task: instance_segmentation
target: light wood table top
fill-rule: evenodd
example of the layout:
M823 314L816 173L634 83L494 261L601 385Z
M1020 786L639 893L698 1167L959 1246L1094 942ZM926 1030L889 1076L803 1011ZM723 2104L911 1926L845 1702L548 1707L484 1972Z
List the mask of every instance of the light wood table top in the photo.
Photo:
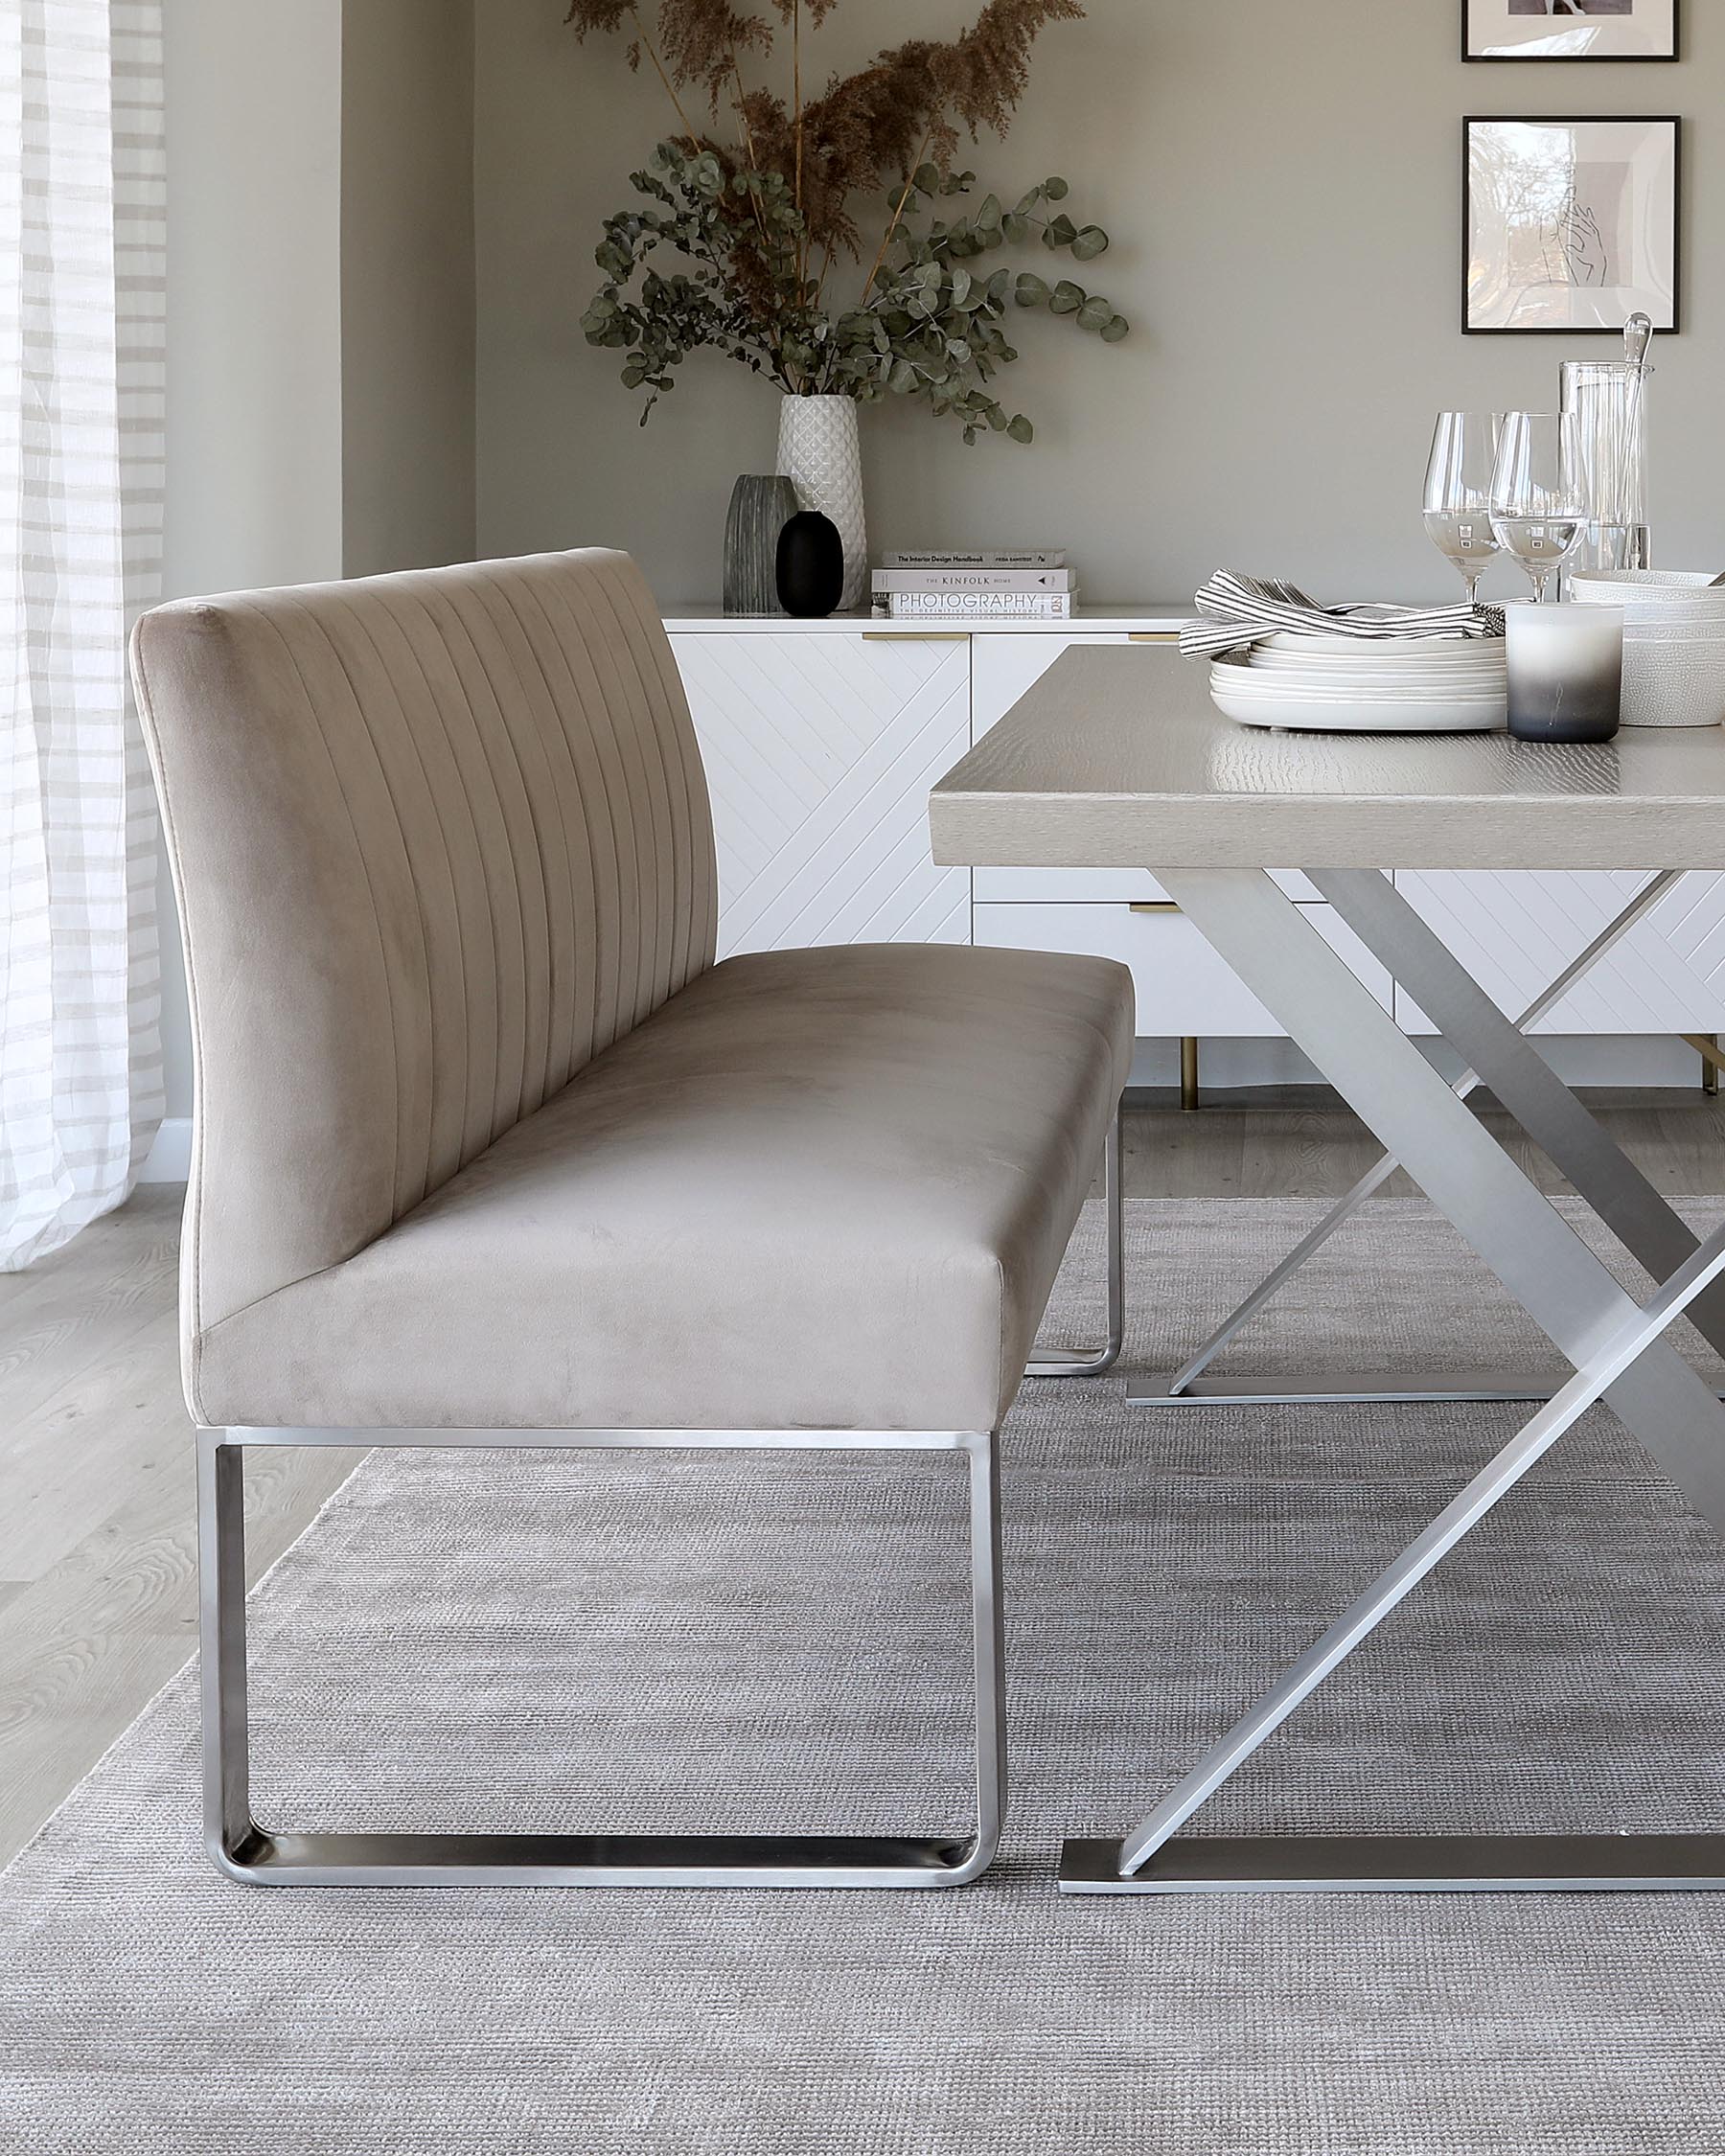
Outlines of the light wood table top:
M1220 714L1208 700L1208 668L1147 648L1073 647L932 791L932 858L940 865L1021 866L1725 869L1725 729L1632 729L1598 746L1529 745L1506 735L1410 736L1285 733L1247 727Z

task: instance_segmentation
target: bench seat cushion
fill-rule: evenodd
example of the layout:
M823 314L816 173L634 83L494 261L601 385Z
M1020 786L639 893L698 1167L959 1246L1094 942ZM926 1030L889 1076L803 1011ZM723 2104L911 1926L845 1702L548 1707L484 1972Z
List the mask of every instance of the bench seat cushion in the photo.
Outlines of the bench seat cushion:
M1106 960L954 947L867 946L743 955L703 974L358 1254L267 1295L194 1339L190 1374L199 1420L219 1426L990 1430L1011 1404L1128 1069L1134 1030L1130 975Z

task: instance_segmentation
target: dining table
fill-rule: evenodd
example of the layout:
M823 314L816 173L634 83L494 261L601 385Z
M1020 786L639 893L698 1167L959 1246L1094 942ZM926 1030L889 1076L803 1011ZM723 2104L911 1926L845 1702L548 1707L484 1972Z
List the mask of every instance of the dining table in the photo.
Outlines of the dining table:
M954 867L1143 868L1379 1140L1384 1157L1178 1369L1129 1379L1126 1398L1145 1413L1198 1412L1221 1400L1312 1411L1338 1400L1524 1402L1533 1411L1507 1442L1137 1825L1117 1838L1068 1840L1059 1886L1073 1892L1725 1889L1725 1832L1218 1836L1182 1832L1193 1816L1596 1403L1606 1402L1715 1531L1725 1535L1725 1404L1665 1335L1682 1313L1725 1353L1725 1227L1699 1239L1541 1056L1527 1031L1683 874L1725 870L1725 730L1646 727L1588 746L1527 743L1504 733L1414 734L1272 730L1227 719L1210 703L1206 670L1129 647L1071 648L932 790L929 810L934 861ZM1400 1165L1552 1343L1568 1373L1368 1371L1353 1379L1287 1375L1243 1387L1202 1375L1218 1353ZM1394 870L1632 870L1645 877L1622 912L1525 1012L1505 1013L1396 887ZM1641 1304L1467 1105L1485 1088L1658 1285ZM1462 1067L1450 1079L1284 887L1300 872L1353 938L1425 1014Z

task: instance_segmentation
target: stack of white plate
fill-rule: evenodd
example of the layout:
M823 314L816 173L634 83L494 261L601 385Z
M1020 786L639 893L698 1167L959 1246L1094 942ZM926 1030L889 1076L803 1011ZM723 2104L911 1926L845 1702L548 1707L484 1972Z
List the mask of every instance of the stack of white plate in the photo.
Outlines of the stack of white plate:
M1277 728L1361 732L1481 732L1501 729L1507 723L1505 646L1501 639L1446 637L1364 638L1289 633L1276 634L1244 653L1227 654L1211 664L1211 699L1225 714L1244 723Z
M1570 584L1576 602L1622 607L1625 618L1622 719L1625 725L1680 727L1714 726L1725 720L1725 587L1716 587L1708 572L1644 571L1576 572Z

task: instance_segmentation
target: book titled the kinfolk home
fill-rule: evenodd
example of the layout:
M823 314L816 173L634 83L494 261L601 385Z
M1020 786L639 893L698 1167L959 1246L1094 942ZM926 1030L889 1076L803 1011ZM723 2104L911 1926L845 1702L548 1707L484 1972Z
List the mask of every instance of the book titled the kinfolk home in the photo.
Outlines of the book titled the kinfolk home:
M876 592L902 593L968 590L1012 592L1070 592L1074 585L1073 573L1069 568L967 568L884 569L873 572L873 587Z

